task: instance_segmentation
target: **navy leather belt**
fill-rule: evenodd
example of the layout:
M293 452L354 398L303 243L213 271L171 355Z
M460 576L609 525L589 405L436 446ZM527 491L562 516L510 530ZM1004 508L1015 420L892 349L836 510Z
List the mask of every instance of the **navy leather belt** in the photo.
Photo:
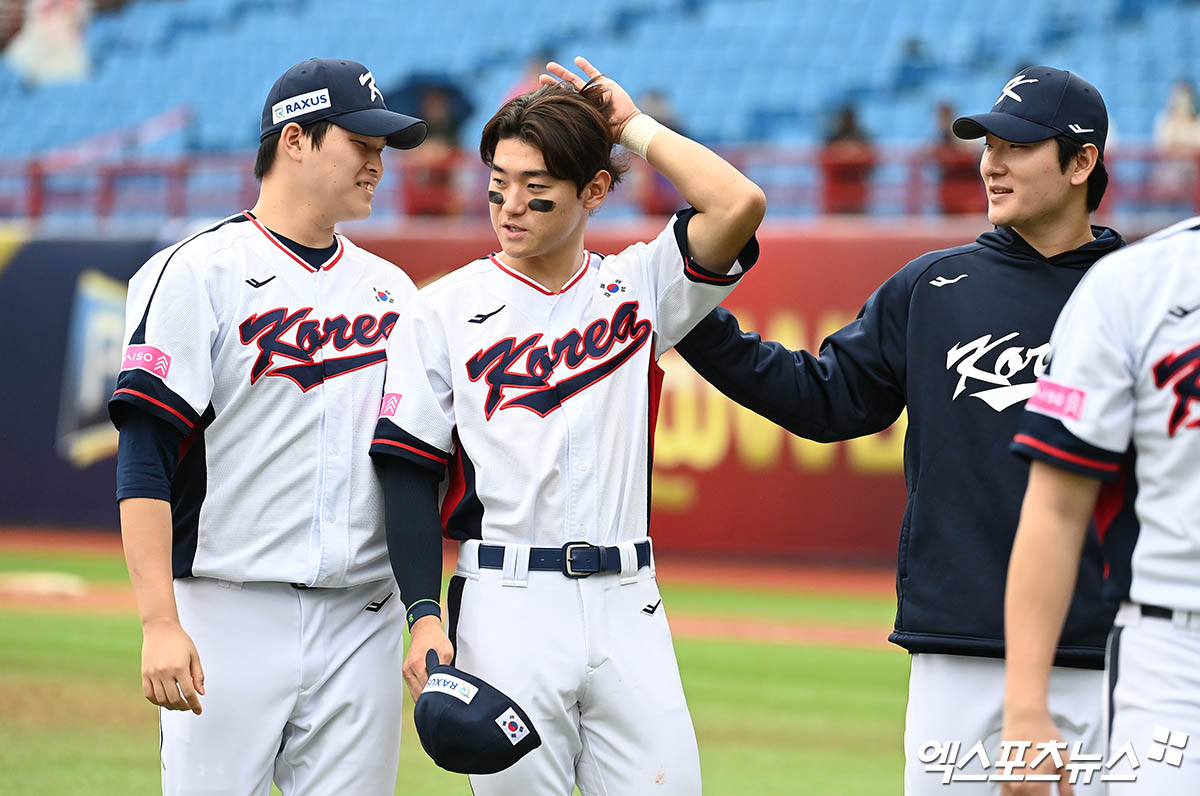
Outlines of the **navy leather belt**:
M620 548L614 546L604 547L582 542L570 542L559 548L533 547L530 551L528 569L538 571L558 571L569 578L583 578L598 573L622 571ZM478 550L478 564L480 568L503 569L505 546L480 543ZM650 545L648 541L641 541L634 544L638 569L650 565Z
M1151 617L1172 620L1174 615L1174 610L1156 605L1140 604L1140 612L1143 617Z

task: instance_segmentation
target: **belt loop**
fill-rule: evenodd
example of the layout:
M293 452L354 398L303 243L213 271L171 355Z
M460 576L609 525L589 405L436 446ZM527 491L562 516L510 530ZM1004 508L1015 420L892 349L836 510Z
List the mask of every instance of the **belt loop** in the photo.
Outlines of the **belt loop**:
M1190 628L1194 616L1193 612L1178 610L1174 610L1172 617L1172 627L1182 630L1186 630Z
M478 556L480 541L476 539L468 539L460 543L458 560L455 574L459 574L471 579L478 579L480 570Z
M637 582L638 577L637 552L634 541L627 541L616 544L620 554L621 566L619 581L621 585L627 585Z
M505 586L526 587L528 583L529 561L531 546L522 544L505 544L504 549L504 562L501 583Z

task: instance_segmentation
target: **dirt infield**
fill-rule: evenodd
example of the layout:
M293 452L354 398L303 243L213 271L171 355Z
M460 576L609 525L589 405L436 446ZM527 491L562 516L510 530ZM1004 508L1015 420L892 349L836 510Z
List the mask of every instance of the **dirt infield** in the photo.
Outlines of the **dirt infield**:
M890 570L743 562L733 563L682 557L658 563L658 577L664 582L819 593L888 596L894 594L894 575ZM676 638L723 640L736 639L769 643L847 646L877 649L894 648L886 642L888 628L838 627L808 623L772 621L750 617L734 618L673 613L670 621ZM95 613L132 613L137 610L132 590L128 585L90 583L81 589L59 589L51 577L42 584L26 579L0 578L0 608ZM39 528L0 528L0 556L6 551L41 552L55 551L109 556L121 554L120 537L113 532L52 531ZM446 567L453 567L453 554L447 554Z

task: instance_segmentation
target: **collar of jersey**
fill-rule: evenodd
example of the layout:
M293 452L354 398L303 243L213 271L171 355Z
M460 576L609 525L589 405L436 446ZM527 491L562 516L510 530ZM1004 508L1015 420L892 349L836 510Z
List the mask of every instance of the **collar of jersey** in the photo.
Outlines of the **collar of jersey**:
M262 225L250 211L243 211L242 215L252 222L257 229L276 247L292 260L313 274L321 270L330 270L343 256L345 249L341 236L335 233L335 240L337 248L327 261L316 268L298 256L279 240L272 232Z
M543 294L548 296L559 295L566 292L579 282L587 272L591 264L592 258L592 251L586 251L585 261L577 272L557 293L547 289L528 277L503 264L494 253L489 256L490 261L503 272Z

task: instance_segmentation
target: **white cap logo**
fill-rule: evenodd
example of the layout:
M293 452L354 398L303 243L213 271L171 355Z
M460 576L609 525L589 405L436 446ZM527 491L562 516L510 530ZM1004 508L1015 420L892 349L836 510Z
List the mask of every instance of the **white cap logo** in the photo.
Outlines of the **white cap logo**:
M1010 98L1018 102L1022 102L1022 98L1015 93L1014 89L1018 86L1040 82L1036 79L1026 79L1022 73L1009 80L1003 89L1001 95L994 104L998 104L1006 97Z
M371 92L370 101L374 102L377 96L382 99L383 97L382 92L378 90L372 73L369 71L358 77L360 85L368 86Z

